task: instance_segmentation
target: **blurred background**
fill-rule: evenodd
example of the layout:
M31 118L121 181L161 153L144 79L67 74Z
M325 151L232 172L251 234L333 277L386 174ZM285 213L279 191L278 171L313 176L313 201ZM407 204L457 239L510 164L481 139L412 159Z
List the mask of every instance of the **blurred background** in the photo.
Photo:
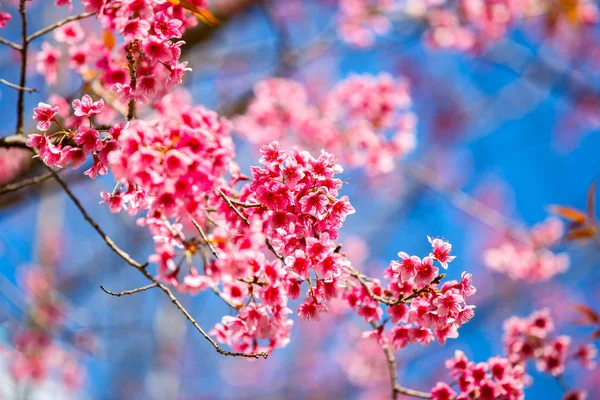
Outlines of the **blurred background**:
M550 203L584 209L589 186L597 177L600 166L600 79L600 32L595 24L573 24L549 33L544 15L517 21L506 35L477 50L438 49L426 42L427 20L415 16L390 17L391 29L368 45L351 43L338 31L343 14L336 0L222 0L212 4L221 23L213 27L201 24L186 33L183 58L193 70L186 75L184 84L194 101L232 117L243 112L251 99L253 85L267 77L286 77L304 84L315 104L338 82L353 74L386 74L407 79L417 119L416 148L389 173L373 176L361 168L347 168L342 177L350 180L343 190L356 209L341 231L341 242L353 263L377 275L401 252L428 254L427 234L451 241L456 258L447 274L458 279L462 271L471 271L478 292L471 301L477 306L475 318L461 329L459 337L444 345L411 345L397 354L399 383L427 392L438 380L449 379L443 364L459 348L476 361L502 353L502 322L511 315L525 316L537 309L549 307L559 332L585 339L590 329L574 325L573 303L600 309L598 254L594 245L560 244L558 250L570 254L570 268L544 281L516 280L485 267L484 250L498 243L505 234L481 222L481 212L470 213L473 204L484 204L514 226L527 227L544 220ZM0 398L55 399L321 399L373 399L387 396L389 385L385 359L376 345L360 337L367 326L358 318L334 307L320 322L295 322L291 344L264 360L250 361L219 356L155 290L118 298L100 291L100 285L118 291L144 285L143 279L109 251L54 182L49 182L0 196L0 374ZM55 358L62 370L37 383L17 382L9 356L16 336L34 313L60 313L62 326L53 335L60 348ZM146 260L153 247L150 235L125 213L111 214L106 206L98 206L100 191L111 191L115 181L109 175L91 181L78 170L62 174L84 205L115 241L137 259ZM47 102L50 93L75 93L81 85L73 75L60 72L56 88L48 88L31 61L27 85L41 91L25 95L26 133L35 129L30 113L39 101ZM193 296L181 294L180 299L201 324L210 329L228 310L211 292ZM30 31L38 30L69 15L67 7L56 8L51 0L29 1ZM27 152L0 150L0 175L12 168L21 177L37 174ZM16 90L0 85L0 131L4 137L14 133ZM531 399L561 398L562 390L554 379L530 369L534 384L525 393ZM565 377L570 386L590 390L590 399L598 398L600 374L569 367ZM0 78L18 83L19 54L6 46L0 48ZM236 135L236 153L243 172L258 161L257 146ZM13 19L0 33L2 37L19 43L20 30L15 1L2 1L0 10L13 14ZM53 292L51 305L36 301L35 290ZM80 22L89 33L100 28L97 22L91 19ZM32 43L31 54L39 52L41 41ZM82 10L76 0L73 13Z

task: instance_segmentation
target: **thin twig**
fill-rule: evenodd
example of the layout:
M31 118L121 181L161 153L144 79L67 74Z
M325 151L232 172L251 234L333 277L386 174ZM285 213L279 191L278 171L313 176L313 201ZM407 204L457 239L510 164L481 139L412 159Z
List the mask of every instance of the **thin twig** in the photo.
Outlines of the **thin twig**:
M93 12L88 12L66 18L40 30L30 35L26 38L26 42L30 42L35 39L60 27L70 22L87 18L96 14Z
M47 173L47 174L30 178L14 183L5 185L0 188L0 195L16 191L26 187L36 185L41 183L53 177L53 173Z
M4 79L0 78L0 83L1 83L9 87L20 91L31 92L38 92L38 89L34 88L29 88L20 86L12 83Z
M3 44L8 46L14 49L15 50L20 51L22 50L22 46L13 42L0 37L0 44Z
M250 225L250 224L247 218L241 214L241 213L233 204L230 198L220 189L218 189L218 191L220 195L227 204L242 220L246 225Z
M103 239L109 248L130 265L136 269L165 293L170 300L197 330L215 349L219 354L227 356L253 358L268 358L267 352L255 353L250 353L232 352L222 349L213 338L208 335L173 294L170 289L160 282L146 270L147 263L143 264L138 262L117 246L111 238L110 238L87 212L77 197L72 192L64 181L52 170L49 168L54 177L79 210L82 215Z
M265 242L266 245L269 250L280 260L285 263L285 261L284 257L277 252L270 242L269 239L266 239Z
M190 217L191 220L193 224L196 228L200 234L203 240L213 255L214 257L218 259L219 257L215 249L211 243L210 242L206 234L202 228L199 224L194 218Z
M157 283L152 283L152 284L142 287L130 290L128 290L120 292L113 292L109 290L108 290L102 286L99 287L106 293L113 296L120 297L126 295L130 295L144 291L153 288L157 286Z
M263 205L259 203L248 203L242 202L232 199L230 199L231 203L238 206L245 208L258 208L263 207Z
M391 399L396 400L399 393L408 396L420 398L428 399L432 397L429 393L416 390L401 386L397 381L397 377L395 357L393 352L391 348L386 344L382 344L381 346L384 352L387 362L390 375L391 391ZM378 328L376 323L373 320L370 324L374 330Z

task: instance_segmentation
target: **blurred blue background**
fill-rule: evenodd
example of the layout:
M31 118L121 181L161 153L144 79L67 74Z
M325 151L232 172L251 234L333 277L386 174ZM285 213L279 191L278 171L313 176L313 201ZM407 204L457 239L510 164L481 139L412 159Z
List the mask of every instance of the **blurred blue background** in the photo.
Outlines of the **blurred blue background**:
M478 55L431 50L421 42L422 27L418 23L400 22L391 35L379 39L371 49L361 51L336 40L331 25L336 13L331 2L291 1L286 6L301 8L304 18L281 17L288 32L287 46L300 49L316 40L334 41L325 51L287 72L287 76L305 82L317 96L351 73L388 73L407 76L411 80L414 108L419 118L417 151L406 161L429 164L451 188L459 189L486 202L514 220L529 225L545 219L547 204L564 204L584 209L587 189L598 174L600 139L595 126L580 113L580 91L573 88L572 76L587 84L594 96L598 78L586 53L560 54L548 39L540 38L534 25L518 29L491 50ZM40 263L41 240L58 250L56 265L59 287L69 307L69 333L62 333L65 344L73 333L86 332L96 338L93 352L73 350L86 368L87 379L81 391L69 392L52 383L33 393L32 398L133 399L370 398L370 388L349 381L338 360L361 339L347 333L352 327L367 328L361 321L350 318L325 317L321 323L295 323L290 346L273 354L268 360L250 361L219 357L157 291L114 299L101 291L99 285L118 291L145 285L142 279L107 248L65 195L49 182L38 188L0 199L0 345L11 347L10 337L23 318L20 273L27 265ZM450 241L457 257L447 272L451 278L458 278L463 270L473 273L478 292L471 301L477 306L475 318L461 329L459 338L442 345L410 346L398 353L399 383L426 391L438 380L449 380L442 363L460 348L477 362L502 352L502 322L511 315L525 316L534 310L548 306L556 320L558 333L573 334L575 342L585 339L590 330L574 326L570 304L583 303L599 308L598 253L590 247L568 247L571 269L549 281L536 284L512 281L483 267L481 253L496 233L452 206L447 199L405 176L401 166L379 181L367 178L362 170L344 171L351 183L343 188L357 210L342 228L342 243L352 243L352 237L360 237L368 246L367 268L381 269L401 251L424 255L430 250L426 235L440 236ZM210 38L188 48L184 57L194 69L185 80L195 102L216 109L247 93L254 83L277 72L280 41L260 5L249 5L217 29ZM125 214L113 215L100 202L99 191L112 189L111 176L92 181L82 176L83 168L64 173L83 204L117 242L137 259L145 260L153 248L150 236ZM196 296L180 295L183 302L205 328L211 328L228 309L210 292ZM64 17L67 11L40 0L31 3L30 31L34 31ZM563 394L555 380L531 369L534 384L525 391L528 399L557 399ZM26 94L26 131L34 129L30 115L37 102L47 100L51 90L36 73L32 56L27 86L39 88L41 93ZM1 136L14 134L16 91L0 85ZM590 399L598 398L600 376L574 365L565 376L571 386L590 390ZM0 77L18 83L18 53L0 46ZM255 148L237 139L239 163L246 169L257 160ZM80 83L68 75L60 75L58 91L64 94L76 91ZM19 42L19 25L16 17L0 36ZM5 369L0 371L0 386L10 385L10 373ZM16 16L14 4L3 2L2 9ZM554 73L546 77L539 64L553 66ZM271 7L273 12L284 8L286 1ZM387 377L379 385L387 393ZM33 43L33 55L43 41ZM90 19L83 26L97 27Z

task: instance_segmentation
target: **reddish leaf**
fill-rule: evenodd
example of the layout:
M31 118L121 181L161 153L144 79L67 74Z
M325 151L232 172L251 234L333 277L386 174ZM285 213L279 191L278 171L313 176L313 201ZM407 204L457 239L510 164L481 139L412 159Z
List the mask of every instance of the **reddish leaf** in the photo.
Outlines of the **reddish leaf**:
M217 25L220 21L207 9L201 9L196 6L187 0L167 0L171 3L177 6L179 6L192 13L198 17L201 20L208 25L213 26Z
M594 237L596 233L596 227L592 225L585 225L580 227L576 227L568 231L564 237L565 240L581 240L590 239Z
M587 323L593 325L600 323L600 315L595 311L586 305L582 304L576 304L572 306L572 309L582 315Z
M592 340L596 340L600 338L600 329L599 329L595 331L591 334L591 336Z
M587 213L590 219L593 220L595 219L595 207L596 189L597 183L595 180L590 186L588 191L587 198Z
M555 205L552 205L548 207L549 212L557 215L569 221L580 224L585 223L587 219L587 215L583 212L572 207Z

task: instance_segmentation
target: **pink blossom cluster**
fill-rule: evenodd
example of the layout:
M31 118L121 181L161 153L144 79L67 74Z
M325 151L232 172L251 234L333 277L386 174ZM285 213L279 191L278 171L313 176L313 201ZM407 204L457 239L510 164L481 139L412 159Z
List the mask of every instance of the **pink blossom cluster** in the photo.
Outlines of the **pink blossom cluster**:
M525 318L512 317L504 322L504 344L507 357L512 364L522 364L530 360L534 360L539 371L555 376L561 375L565 369L565 363L570 359L578 360L586 368L593 369L596 365L594 361L597 351L593 344L583 344L573 351L571 344L571 337L563 335L553 338L549 335L554 331L554 324L548 310L544 309L533 313Z
M355 46L362 47L368 47L374 43L376 35L382 36L388 34L392 28L392 24L387 15L393 11L396 0L340 0L339 5L339 23L338 32L342 40Z
M317 107L310 102L306 90L300 83L280 78L263 80L255 88L255 97L250 104L246 114L236 119L237 130L247 139L254 143L263 144L273 140L286 140L312 148L326 148L351 167L366 167L368 172L375 174L387 173L394 169L394 162L414 150L416 117L409 109L411 101L408 83L404 78L395 79L386 73L375 76L367 75L352 76L336 85Z
M467 299L477 291L471 283L471 274L463 272L460 281L451 280L440 284L442 277L434 261L444 268L455 258L449 255L451 251L451 245L443 240L429 238L433 248L432 254L421 259L416 256L410 256L404 252L398 253L400 260L391 262L383 275L389 282L384 287L377 279L354 286L346 292L344 296L352 308L368 323L375 323L376 329L365 333L365 337L372 337L384 344L389 344L396 349L404 348L410 343L428 344L435 339L443 345L448 338L457 338L458 328L471 319L474 315L474 306L467 304ZM385 323L389 320L394 325L387 333L385 330ZM383 320L383 304L387 305L386 313L389 319ZM390 298L399 300L393 303L385 299Z
M225 343L233 344L234 349L244 350L267 335L270 345L262 350L267 350L287 344L292 321L286 315L291 312L287 307L287 300L300 297L302 283L309 285L304 299L297 309L301 320L318 320L322 312L327 312L326 301L340 296L345 283L347 259L336 250L337 232L348 214L355 213L346 196L338 197L343 182L334 176L342 172L334 157L323 151L316 160L308 152L295 150L288 152L280 150L277 141L261 147L261 167L251 167L253 181L242 187L238 201L242 204L260 205L260 207L239 207L250 225L245 224L227 204L221 202L220 210L223 214L229 231L229 240L219 237L226 232L214 231L221 256L207 269L210 276L221 277L226 294L230 289L227 280L250 282L247 289L243 289L242 293L256 299L240 309L239 315L235 318L227 317L215 329L217 339ZM279 260L266 261L264 252L267 241ZM258 328L255 321L262 321Z
M77 389L83 384L84 376L84 371L75 356L62 347L54 337L63 325L65 312L64 307L57 297L54 288L53 275L46 270L38 267L27 268L25 279L25 288L30 307L29 312L32 323L24 329L16 333L13 339L15 351L8 355L9 365L15 382L38 383L57 375L68 388Z
M54 122L59 129L50 135L40 134L33 134L29 135L26 143L28 147L35 148L38 152L38 156L47 166L64 168L70 165L74 169L79 168L91 155L93 159L93 165L84 173L93 179L100 175L105 175L108 171L108 154L118 146L114 138L118 136L121 126L115 125L101 133L93 127L93 117L102 112L104 105L103 99L95 101L87 94L80 99L73 100L72 105L75 117L72 122L76 129L66 129L60 125L57 119L60 107L40 102L33 112L33 119L37 121L37 129L43 131L48 131Z
M465 400L469 399L492 400L498 399L513 400L524 400L524 387L528 384L530 379L526 374L524 366L520 364L513 365L507 358L499 357L492 357L486 362L477 363L470 361L462 351L457 350L453 359L446 360L446 368L450 369L450 374L457 382L456 390L445 382L438 382L431 392L432 400Z
M543 281L567 270L570 262L567 253L554 253L551 248L559 243L563 235L564 225L558 218L550 217L544 221L533 226L529 232L523 232L517 235L508 235L497 245L486 250L483 256L485 265L490 269L507 274L512 280Z
M520 400L524 398L524 388L531 384L531 378L526 374L527 360L534 360L538 370L557 377L564 372L565 364L569 359L578 361L586 368L594 368L597 351L593 344L582 344L574 351L570 350L571 338L563 335L552 339L550 335L554 329L554 324L547 309L533 313L525 318L512 317L504 322L504 337L505 357L494 357L485 362L476 363L469 360L462 351L455 351L455 357L446 361L446 367L451 370L451 375L459 385L455 388L443 382L438 382L431 392L433 400L494 399ZM562 399L585 399L585 392L575 390L567 393Z
M488 45L501 39L517 22L543 20L551 34L560 25L569 27L596 23L598 19L598 10L595 2L588 0L577 0L572 2L523 0L463 0L455 2L440 0L345 0L340 3L340 20L338 29L342 39L351 44L362 47L370 46L375 41L375 34L384 35L391 31L391 20L398 16L403 20L412 19L416 22L425 21L427 26L424 36L425 42L434 48L447 49L462 51L480 51Z
M37 69L45 78L49 84L55 84L57 77L59 63L65 56L69 68L77 72L86 81L93 80L101 85L105 91L111 91L116 93L121 104L125 104L131 100L141 103L151 102L155 98L160 98L181 81L185 72L191 70L187 66L187 62L180 62L181 46L185 43L179 39L186 29L197 25L197 19L181 7L164 0L83 0L86 11L96 12L104 31L102 39L92 32L86 34L78 21L70 22L55 31L54 38L58 43L67 45L62 50L45 41L42 45L42 49L37 56ZM202 8L207 6L206 0L190 0L189 3ZM110 32L116 33L125 40L118 45ZM130 71L132 64L135 71Z

